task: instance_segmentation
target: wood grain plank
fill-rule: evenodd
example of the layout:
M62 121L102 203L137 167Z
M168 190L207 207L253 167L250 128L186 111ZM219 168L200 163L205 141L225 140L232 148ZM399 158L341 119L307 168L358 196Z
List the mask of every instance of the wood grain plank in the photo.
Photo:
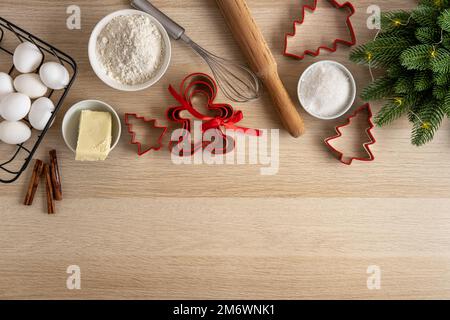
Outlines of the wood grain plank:
M197 71L209 72L207 66L182 43L173 42L173 61L165 77L150 90L133 94L114 91L97 79L88 62L87 43L90 33L97 21L110 12L127 7L126 0L76 1L82 11L82 30L69 31L65 26L65 8L73 2L41 0L24 2L4 0L0 9L0 15L30 31L73 56L79 65L79 77L36 157L47 159L49 150L56 148L64 185L64 201L58 203L58 215L47 217L44 190L39 188L32 208L21 206L31 169L12 185L0 185L0 298L285 298L450 298L450 195L450 145L448 120L432 143L420 149L410 146L410 124L401 119L388 128L376 129L375 163L343 167L324 148L322 140L333 133L334 121L324 122L311 118L302 111L307 128L306 136L295 140L285 132L280 132L280 166L277 176L260 176L261 165L175 166L166 151L138 158L127 134L123 135L119 144L106 162L90 164L74 162L74 156L64 145L60 132L61 121L65 111L75 102L85 99L100 99L113 105L121 115L126 112L137 112L145 116L163 119L165 109L174 102L167 91L168 84L176 85L187 73ZM292 29L292 21L300 16L300 5L313 0L248 0L249 5L279 65L280 74L291 96L295 98L298 77L313 61L333 59L343 63L353 72L360 91L370 80L368 69L348 62L350 48L342 47L335 53L298 62L282 56L283 35ZM210 0L175 1L155 0L153 2L185 27L192 38L217 54L239 61L243 59L214 2ZM244 126L263 128L281 128L266 93L260 100L236 107L244 111ZM375 3L386 9L405 9L415 7L416 1L354 0L357 12L353 20L359 44L369 40L375 33L366 27L367 7ZM66 267L76 263L82 268L82 291L66 290ZM366 286L368 265L379 265L382 270L382 291L369 291ZM317 24L310 22L301 33L305 42L317 43ZM336 21L334 11L326 10L320 15L328 21L321 31L328 36ZM0 144L0 161L5 155L5 146ZM374 104L375 112L381 106Z

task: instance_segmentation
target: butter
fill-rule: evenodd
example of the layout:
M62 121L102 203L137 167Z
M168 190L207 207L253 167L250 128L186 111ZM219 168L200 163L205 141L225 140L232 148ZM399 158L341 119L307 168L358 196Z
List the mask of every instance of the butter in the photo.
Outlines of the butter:
M112 118L110 112L99 112L87 110L82 110L80 118L78 140L76 152L76 160L81 161L94 161L105 160L110 152L112 135Z

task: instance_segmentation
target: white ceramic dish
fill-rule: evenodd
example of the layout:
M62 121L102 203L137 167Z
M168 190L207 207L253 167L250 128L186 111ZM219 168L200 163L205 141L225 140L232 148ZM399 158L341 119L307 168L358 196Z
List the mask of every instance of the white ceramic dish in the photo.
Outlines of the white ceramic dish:
M79 129L79 124L81 112L83 110L100 111L112 113L112 130L111 151L115 148L120 139L121 133L121 121L116 111L109 105L101 101L95 100L85 100L77 103L70 108L65 115L62 124L62 132L63 138L68 148L75 153L76 152Z
M308 67L302 74L300 78L298 83L297 92L300 103L306 112L316 118L324 120L329 120L336 119L342 116L348 112L352 106L356 98L356 83L354 78L350 71L343 65L337 62L329 60L323 60L325 61L320 61L313 64ZM332 64L336 66L343 71L348 78L350 82L351 91L348 98L348 102L344 108L338 113L334 115L327 117L317 114L316 114L311 110L306 107L301 95L300 94L300 87L305 77L311 69L316 67L320 64Z
M88 47L89 60L93 70L102 81L109 86L115 89L123 91L140 91L149 88L160 80L166 72L169 66L171 58L171 42L168 33L164 28L153 16L141 11L130 9L125 9L114 12L108 15L98 22L91 34ZM151 20L159 30L162 36L165 48L165 53L163 57L163 61L158 71L152 79L144 83L135 85L129 85L123 84L108 76L98 60L96 51L97 39L100 33L107 24L114 18L118 16L131 15L135 14L144 15L150 18Z

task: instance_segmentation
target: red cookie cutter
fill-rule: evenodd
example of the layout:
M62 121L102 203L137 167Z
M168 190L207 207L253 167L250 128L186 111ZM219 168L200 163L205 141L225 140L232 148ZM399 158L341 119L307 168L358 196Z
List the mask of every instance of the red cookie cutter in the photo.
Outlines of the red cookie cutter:
M178 151L181 156L190 156L202 149L213 146L211 150L213 154L225 154L233 150L235 146L235 139L225 134L222 128L239 131L245 134L257 136L263 135L260 130L242 127L235 125L243 119L243 113L240 111L235 111L231 105L214 102L218 91L216 82L209 75L201 73L195 73L186 77L182 82L180 86L180 91L178 92L171 86L169 86L169 91L172 95L181 105L168 108L166 112L166 117L169 121L181 124L181 129L184 129L183 134L178 141L170 141L169 146L169 150L173 153L174 145L178 146L187 138L187 134L192 132L192 118L202 120L201 132L202 130L202 141L191 143L191 152L185 155L183 150ZM147 119L134 113L125 113L125 122L132 137L131 144L136 144L138 147L138 155L141 156L153 150L158 151L162 148L162 140L167 131L167 127L157 126L157 119ZM136 134L130 121L130 117L134 117L145 122L151 123L154 128L164 129L158 140L158 145L143 150L142 143L136 140ZM207 101L207 109L215 114L212 116L204 114L196 109L193 105L193 98L199 95L203 95ZM203 141L203 136L205 132L209 132L209 130L215 130L215 134L212 141ZM218 147L218 143L214 140L216 136L222 137L222 147ZM193 117L191 118L185 118L181 115L185 111Z
M222 131L222 127L233 130L239 130L245 133L260 136L261 132L257 130L236 126L236 123L240 122L243 118L243 113L240 111L235 111L230 104L216 103L214 101L217 95L217 85L213 78L206 74L202 73L193 73L182 80L179 93L171 86L169 86L169 91L172 95L181 105L167 109L166 116L168 120L181 124L181 127L190 133L192 129L192 118L183 118L181 113L185 111L190 114L193 118L204 121L202 125L202 133L212 129L217 131L218 135L222 137L222 144L223 148L214 148L214 154L224 154L233 150L235 146L235 142L233 138L227 135ZM217 114L210 116L202 113L193 106L193 98L199 95L203 95L207 101L207 109ZM191 144L191 155L203 148L205 148L212 143L207 141L202 141ZM170 141L169 149L172 151L174 142ZM183 137L178 142L182 141Z
M157 125L157 119L147 119L134 113L125 113L125 123L127 126L128 131L131 135L131 144L137 145L138 149L138 155L141 156L146 154L152 150L159 151L162 147L162 140L167 131L167 127ZM138 120L142 120L143 122L148 123L154 128L163 129L162 133L158 140L158 145L150 146L143 151L143 143L136 140L136 134L133 129L133 126L130 121L130 117L133 117Z
M371 131L374 127L373 120L372 122L373 114L371 108L369 104L365 104L357 109L354 114L349 117L344 125L339 126L335 128L337 135L328 138L324 141L327 146L337 157L339 161L346 165L351 165L355 160L360 161L370 162L376 160L369 146L376 144L376 140ZM367 135L371 141L363 144L363 147L367 153L368 156L364 158L360 157L353 157L347 158L343 153L332 146L331 141L338 139L342 137L342 132L339 130L346 127L350 125L352 119L356 117L360 113L365 112L365 110L368 114L368 126L366 130Z
M334 40L331 47L329 47L326 45L321 46L315 51L305 50L302 55L293 54L289 52L288 47L288 39L295 36L297 32L297 25L300 25L304 23L305 15L307 9L312 12L316 11L318 3L318 0L314 0L314 4L312 7L305 4L302 8L302 16L301 20L295 20L293 24L294 33L287 33L285 36L285 45L283 54L286 56L295 58L300 60L304 59L306 55L317 57L322 49L331 52L337 52L337 46L339 43L348 46L352 46L356 44L356 37L354 28L351 22L351 17L355 14L356 10L354 6L350 2L346 2L342 5L334 0L328 0L332 5L338 9L346 8L350 8L350 13L347 17L346 22L350 33L351 39L350 41L339 39Z

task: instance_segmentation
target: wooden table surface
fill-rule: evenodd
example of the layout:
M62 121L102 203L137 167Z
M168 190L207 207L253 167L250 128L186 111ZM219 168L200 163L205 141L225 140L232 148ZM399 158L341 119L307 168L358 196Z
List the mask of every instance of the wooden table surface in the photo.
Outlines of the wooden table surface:
M169 152L153 153L138 159L126 133L105 163L79 163L65 146L60 133L61 122L65 111L75 102L85 99L98 99L112 104L120 113L133 112L163 120L165 109L174 102L167 91L168 84L177 85L188 72L209 71L206 66L185 44L173 42L173 60L165 77L151 89L136 93L118 92L106 86L95 76L88 62L87 43L94 25L105 15L128 6L126 0L76 1L81 10L81 30L68 30L66 9L73 1L25 1L2 0L0 15L53 44L76 59L80 70L75 84L36 156L43 159L51 148L58 149L63 175L64 201L57 203L58 214L50 217L46 213L43 187L39 189L34 206L25 208L21 203L31 174L29 169L14 185L0 185L0 298L84 298L217 299L384 298L450 298L450 128L447 120L433 142L420 149L410 145L410 126L405 118L384 129L376 128L375 162L343 166L326 151L322 139L333 134L333 126L343 121L322 121L314 119L302 111L308 131L301 139L293 139L284 131L280 132L280 167L277 175L261 176L261 165L179 166L171 163ZM370 80L368 69L348 62L349 48L340 46L338 52L298 61L281 56L284 33L292 30L292 21L300 17L301 4L310 4L313 0L248 0L249 5L279 64L280 75L294 99L298 77L307 66L320 59L333 59L345 64L354 74L360 91ZM154 4L165 11L188 30L191 37L217 54L239 61L243 59L213 0L153 0ZM331 39L343 29L335 9L324 8L300 30L304 43L314 45ZM282 127L266 93L259 101L237 106L245 113L245 126L271 129ZM358 12L353 19L359 44L375 36L366 26L368 5L379 4L383 10L413 8L417 1L354 0ZM67 268L77 264L81 270L81 290L67 290ZM378 266L381 271L381 290L368 290L368 266Z

